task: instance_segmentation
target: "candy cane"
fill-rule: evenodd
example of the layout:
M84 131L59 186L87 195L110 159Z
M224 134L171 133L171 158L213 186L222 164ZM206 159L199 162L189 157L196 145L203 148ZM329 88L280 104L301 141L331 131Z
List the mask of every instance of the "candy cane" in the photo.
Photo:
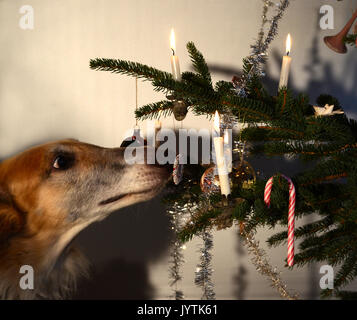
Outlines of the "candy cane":
M296 197L295 188L293 183L291 179L283 175L282 176L289 182L289 200L288 223L288 255L287 259L288 263L288 266L293 266L294 262L294 239L295 217L295 207ZM270 199L274 176L267 181L264 192L264 201L267 206L270 207Z

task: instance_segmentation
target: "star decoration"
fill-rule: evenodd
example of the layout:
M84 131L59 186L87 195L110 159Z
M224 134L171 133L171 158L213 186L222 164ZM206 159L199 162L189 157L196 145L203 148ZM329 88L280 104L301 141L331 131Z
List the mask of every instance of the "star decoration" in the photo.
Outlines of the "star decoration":
M313 107L315 111L315 116L329 116L339 114L343 114L345 113L341 110L339 110L333 111L334 107L334 105L330 105L326 104L324 107L314 106Z

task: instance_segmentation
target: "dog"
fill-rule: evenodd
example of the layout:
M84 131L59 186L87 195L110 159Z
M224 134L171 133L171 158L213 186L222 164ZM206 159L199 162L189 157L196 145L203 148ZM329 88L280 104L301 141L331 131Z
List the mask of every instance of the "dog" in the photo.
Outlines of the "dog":
M171 176L167 166L140 164L127 164L124 158L125 148L105 148L73 140L63 140L34 147L18 155L3 161L0 165L0 299L66 299L74 292L79 277L88 275L88 261L80 251L72 244L74 239L80 232L91 224L104 219L112 212L133 204L149 200L158 194ZM22 266L32 266L34 273L34 288L23 290L19 284L22 274L18 272ZM147 151L147 147L142 147Z

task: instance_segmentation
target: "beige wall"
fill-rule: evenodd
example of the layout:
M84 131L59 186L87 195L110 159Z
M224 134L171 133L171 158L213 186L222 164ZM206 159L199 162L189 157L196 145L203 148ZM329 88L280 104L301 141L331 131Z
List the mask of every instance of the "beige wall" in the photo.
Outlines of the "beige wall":
M89 70L89 59L97 57L119 58L142 62L164 70L170 71L169 35L171 26L175 28L177 39L177 48L182 70L189 70L190 64L185 48L185 42L194 41L211 66L238 70L242 67L242 60L249 52L249 46L257 34L261 11L261 1L254 0L64 0L0 0L0 158L6 157L31 145L52 139L70 137L105 146L118 146L122 140L124 132L134 124L135 83L133 78ZM277 84L286 35L289 31L293 37L291 86L297 91L307 91L314 97L319 92L331 92L337 95L347 108L349 115L355 116L357 50L350 50L347 55L338 55L327 49L322 42L323 35L334 33L342 27L351 13L350 6L357 7L357 0L340 2L329 0L292 0L291 5L281 24L280 33L273 44L267 70L271 88ZM235 288L232 283L232 277L242 262L249 270L249 285L246 298L276 297L264 279L259 276L248 262L248 256L239 256L236 249L237 241L234 229L215 234L215 254L214 263L217 293L219 298L233 298ZM155 288L157 297L167 297L166 261L165 255L150 266L150 281ZM199 298L199 292L192 284L194 267L197 260L195 241L188 245L184 285L189 298ZM290 286L298 289L308 296L312 271L304 270L284 272ZM318 27L318 12L321 4L332 4L335 8L335 31L321 31ZM19 7L25 4L33 5L35 16L35 29L25 31L19 28ZM154 93L149 83L139 83L139 103L143 104L161 99L162 95ZM183 127L201 127L210 125L206 119L193 118L190 114L183 123ZM285 247L272 250L272 262L282 268L285 251ZM230 80L232 74L214 73L214 79ZM164 126L173 126L173 119L163 120ZM264 240L269 231L263 231L259 237Z

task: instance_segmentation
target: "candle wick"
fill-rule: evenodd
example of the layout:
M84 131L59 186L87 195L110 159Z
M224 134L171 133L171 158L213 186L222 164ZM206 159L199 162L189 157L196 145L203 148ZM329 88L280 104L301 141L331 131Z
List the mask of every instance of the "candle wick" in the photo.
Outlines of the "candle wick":
M175 51L172 47L171 49L173 54L174 57L175 55Z
M290 55L290 51L288 51L287 54L288 57Z

